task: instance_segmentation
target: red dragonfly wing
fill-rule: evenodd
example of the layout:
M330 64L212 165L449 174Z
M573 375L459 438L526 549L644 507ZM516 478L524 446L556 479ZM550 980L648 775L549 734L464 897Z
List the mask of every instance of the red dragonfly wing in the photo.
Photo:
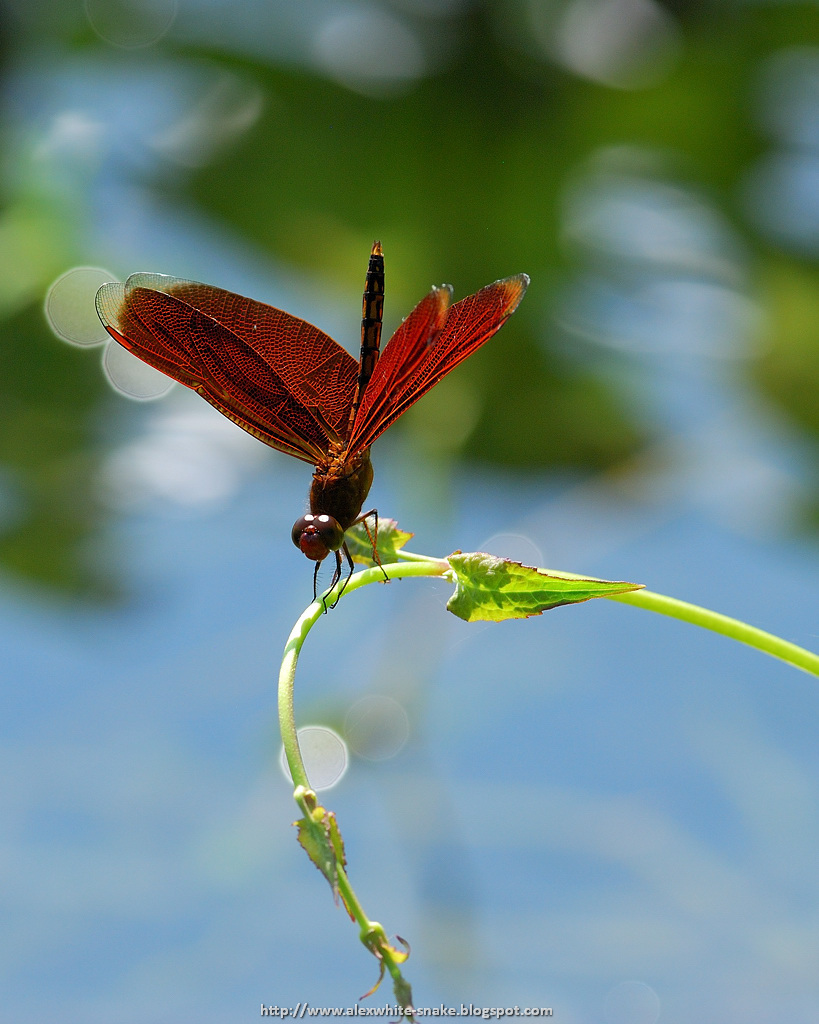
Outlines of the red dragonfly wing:
M412 311L401 324L379 358L361 401L351 437L357 448L364 448L366 444L359 445L354 439L367 433L367 425L378 422L389 415L396 395L402 392L410 381L431 345L441 332L445 322L452 290L449 285L432 290Z
M136 287L145 287L164 292L182 300L216 320L245 342L264 359L282 380L290 393L307 408L318 409L339 439L343 437L357 382L358 365L355 359L334 340L310 323L274 307L216 287L159 275L137 274L128 279Z
M494 335L518 306L529 283L528 275L520 274L491 284L447 309L450 292L448 287L433 290L411 313L389 341L366 388L349 440L349 452L353 454L368 447L404 412L447 374Z
M329 444L342 438L355 390L358 368L356 361L332 339L311 324L275 308L217 288L153 274L133 274L124 285L104 284L97 296L97 310L110 335L149 364L196 391L228 417L271 446L316 465L324 461Z

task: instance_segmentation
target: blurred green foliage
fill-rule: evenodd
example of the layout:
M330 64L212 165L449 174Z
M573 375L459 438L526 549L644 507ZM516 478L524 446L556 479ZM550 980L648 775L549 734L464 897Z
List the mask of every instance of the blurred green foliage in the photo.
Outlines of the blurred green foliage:
M44 326L39 304L12 315L4 324L5 343L0 346L0 452L9 518L0 537L0 559L5 568L19 575L63 591L101 596L112 593L103 567L91 561L89 545L101 515L94 496L95 475L100 461L94 435L101 392L105 393L97 360L80 360L76 351L58 343Z
M443 383L397 429L413 429L431 457L448 458L460 452L483 462L540 470L558 466L584 472L618 464L651 438L642 416L596 369L555 353L552 302L579 259L561 244L561 200L585 161L604 147L631 146L662 155L674 179L701 190L739 234L753 260L750 276L768 325L755 383L809 437L819 433L819 361L817 267L813 255L788 253L758 234L740 203L741 181L751 162L772 145L758 124L752 106L762 61L780 48L813 45L819 37L819 9L814 3L668 3L680 31L678 60L658 82L641 89L622 89L594 83L550 62L532 41L525 3L466 3L423 30L449 54L435 71L399 93L368 97L294 63L277 63L167 37L150 51L114 51L123 75L155 60L220 67L254 84L265 98L262 116L241 138L196 172L144 180L164 202L195 210L272 258L349 295L352 309L359 300L368 247L380 237L387 257L387 329L394 328L432 284L453 283L456 299L499 277L525 270L533 281L525 302L500 336ZM83 236L81 204L59 183L28 173L34 127L4 124L6 158L0 238L11 238L34 201L44 203L54 219L49 247L38 227L29 245L6 246L0 304L4 330L0 454L17 494L18 514L8 517L0 542L2 564L25 576L70 589L88 585L81 549L99 522L91 485L99 454L93 439L94 415L105 389L96 364L54 341L41 317L42 290L65 262L98 262ZM44 23L52 63L111 52L104 42L71 20ZM42 32L19 38L18 63L43 44ZM169 266L129 268L175 273Z
M819 437L819 267L805 265L780 257L762 265L761 292L764 297L770 329L767 336L768 344L761 352L755 366L756 380L760 387L786 410L796 424L815 438Z
M537 267L536 284L501 336L461 368L461 380L439 384L445 396L468 382L478 396L479 418L465 448L469 455L486 461L536 468L553 465L599 468L626 456L636 445L638 432L603 383L543 354L538 342L549 314L543 297L557 261L554 200L568 159L558 154L554 133L538 130L549 121L553 100L542 83L519 75L499 57L496 44L486 33L471 32L481 52L467 55L446 74L427 80L407 95L386 102L366 99L332 83L257 65L251 71L271 100L261 121L233 152L201 173L193 185L196 202L294 266L320 270L356 297L368 247L374 236L384 243L387 269L386 320L394 328L433 284L453 283L456 300L497 278Z

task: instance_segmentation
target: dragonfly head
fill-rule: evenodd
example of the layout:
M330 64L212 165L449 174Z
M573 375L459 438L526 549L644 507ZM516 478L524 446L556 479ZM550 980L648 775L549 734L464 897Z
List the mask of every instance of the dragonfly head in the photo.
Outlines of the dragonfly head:
M332 551L338 551L343 542L344 532L338 522L331 515L307 513L298 519L292 528L292 538L295 545L310 559L316 561L321 561Z

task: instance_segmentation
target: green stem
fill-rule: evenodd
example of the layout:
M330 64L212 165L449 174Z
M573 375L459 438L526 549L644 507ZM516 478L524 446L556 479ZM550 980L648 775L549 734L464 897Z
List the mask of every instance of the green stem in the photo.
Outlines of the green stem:
M316 601L301 614L287 640L280 670L278 689L278 706L280 731L284 749L291 776L295 787L302 787L307 790L311 788L299 747L294 712L294 701L293 697L295 676L299 653L306 637L322 610L320 604L316 612Z
M295 674L301 648L309 632L324 612L324 600L330 605L340 589L338 584L334 589L321 596L304 611L295 624L286 643L279 676L278 697L279 724L286 757L294 785L311 788L298 744L293 698ZM388 571L390 579L420 576L440 576L450 569L447 560L426 558L422 560L414 555L415 560L385 565L383 572L380 567L371 567L353 575L344 588L344 595L350 594L364 586L384 580L384 570Z
M760 650L809 673L819 676L819 655L772 634L725 615L679 600L647 590L641 590L613 595L606 595L608 600L629 604L682 620L713 631Z
M819 655L779 637L741 621L687 602L646 590L607 595L607 599L629 604L682 620L723 635L757 649L811 674L819 676ZM296 623L288 639L280 673L278 702L281 733L287 760L295 784L310 788L298 745L293 706L293 685L299 652L307 635L324 610L324 601L320 598L308 607ZM366 569L353 575L343 590L346 595L364 586L383 580L385 571L391 578L400 578L444 575L449 569L447 561L402 551L398 554L404 561ZM339 586L322 597L329 602L339 590Z
M446 567L449 568L448 564L446 559L435 559L428 555L415 553L403 548L397 552L397 557L403 561L414 561L418 562L425 561L443 564L446 563Z
M391 578L422 576L441 576L450 569L447 560L421 558L413 555L413 560L366 569L353 575L345 585L340 584L314 601L297 620L286 643L279 677L278 704L280 730L286 758L294 784L294 797L308 820L325 811L317 806L300 750L294 712L294 681L301 648L311 629L342 591L345 595L371 583L383 581L386 571ZM411 989L401 974L400 965L408 956L391 945L382 926L368 918L355 893L342 864L337 861L334 866L333 875L336 888L349 912L359 926L361 942L380 960L382 975L385 968L391 976L396 997L405 1009L411 1007Z

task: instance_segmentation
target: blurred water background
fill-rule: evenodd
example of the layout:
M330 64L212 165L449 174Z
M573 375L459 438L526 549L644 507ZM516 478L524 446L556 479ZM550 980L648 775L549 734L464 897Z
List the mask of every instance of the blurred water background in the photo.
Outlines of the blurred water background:
M118 278L142 269L205 281L272 303L314 322L355 352L364 269L372 239L381 238L387 259L386 332L435 284L452 283L457 298L520 270L533 278L525 303L500 334L375 444L373 503L415 533L414 551L486 550L558 569L633 581L747 620L814 650L819 647L817 454L819 373L819 6L786 0L299 0L4 0L0 238L0 547L2 1019L115 1024L251 1020L262 1004L351 1006L375 979L376 967L289 828L297 813L279 766L274 690L282 643L311 594L311 570L288 536L305 503L311 470L258 444L182 387L155 403L130 403L107 387L98 352L61 345L42 312L49 284L72 266L100 266ZM465 625L445 613L446 584L410 580L356 594L321 622L304 651L295 700L300 723L332 727L350 743L348 772L326 796L346 836L351 878L368 912L413 945L406 971L418 1005L551 1006L562 1024L702 1021L813 1024L819 999L819 690L814 679L725 640L605 600L503 625Z

